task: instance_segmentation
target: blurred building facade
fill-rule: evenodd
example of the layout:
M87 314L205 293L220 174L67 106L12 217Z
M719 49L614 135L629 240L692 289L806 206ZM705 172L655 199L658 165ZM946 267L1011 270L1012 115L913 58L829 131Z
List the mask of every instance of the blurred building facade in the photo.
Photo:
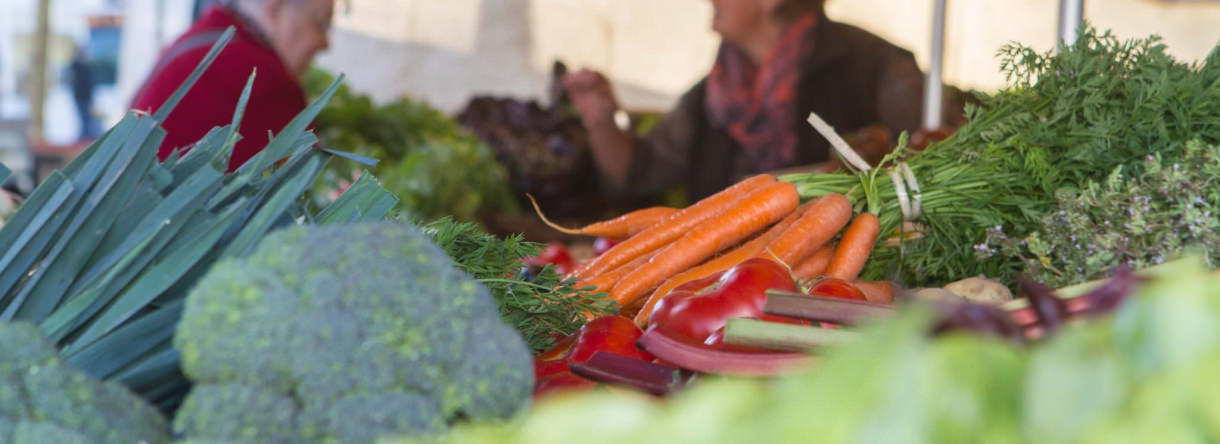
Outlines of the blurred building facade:
M74 143L80 134L80 121L73 99L69 64L78 48L87 56L86 67L93 86L93 115L100 115L103 110L113 108L117 102L114 86L117 80L119 47L123 22L123 0L61 0L51 2L48 12L47 70L47 89L44 101L44 142L66 144ZM23 187L31 186L34 157L32 150L34 139L27 130L32 104L33 64L39 0L3 0L3 11L0 15L0 161L14 170Z

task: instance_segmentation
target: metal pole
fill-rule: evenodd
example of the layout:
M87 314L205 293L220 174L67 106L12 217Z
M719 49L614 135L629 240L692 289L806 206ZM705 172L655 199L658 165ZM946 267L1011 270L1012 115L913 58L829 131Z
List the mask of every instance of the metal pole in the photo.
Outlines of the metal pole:
M47 79L49 20L49 12L51 0L40 0L38 3L36 25L31 72L32 76L31 82L29 128L31 142L38 143L44 140L44 106L48 88Z
M1060 0L1058 31L1058 40L1067 45L1072 45L1076 40L1078 35L1078 31L1083 22L1083 18L1084 4L1083 0Z
M154 40L156 44L156 48L160 49L164 47L164 32L165 10L165 4L164 0L154 0L155 30Z
M943 83L942 78L945 26L946 0L934 0L931 47L930 48L931 53L924 91L923 126L927 129L936 129L942 126Z

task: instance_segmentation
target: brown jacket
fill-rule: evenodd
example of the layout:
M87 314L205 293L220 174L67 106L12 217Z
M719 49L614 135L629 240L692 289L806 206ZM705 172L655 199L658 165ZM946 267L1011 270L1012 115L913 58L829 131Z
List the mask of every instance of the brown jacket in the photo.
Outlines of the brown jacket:
M813 32L814 49L803 63L796 99L797 131L800 145L797 162L790 166L823 162L829 159L829 143L804 121L809 112L815 112L841 133L851 132L873 124L881 124L896 134L901 131L914 132L921 124L923 77L911 53L857 27L822 19ZM706 84L705 78L682 96L678 104L646 137L636 140L629 176L630 189L610 193L627 198L639 198L652 195L668 187L684 184L689 199L698 199L719 191L745 176L759 172L725 130L710 124L705 106Z

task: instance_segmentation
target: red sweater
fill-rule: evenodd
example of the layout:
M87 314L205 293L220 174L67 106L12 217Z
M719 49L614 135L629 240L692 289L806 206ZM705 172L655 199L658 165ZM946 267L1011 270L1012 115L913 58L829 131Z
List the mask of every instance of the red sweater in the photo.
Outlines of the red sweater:
M133 100L131 108L154 113L184 81L201 61L221 32L230 26L237 27L233 38L162 124L168 133L159 150L158 157L163 160L175 149L187 149L214 127L229 124L243 88L253 70L258 70L240 128L242 138L236 145L229 164L230 171L235 169L254 155L268 143L268 131L277 133L306 107L305 95L299 80L289 73L273 49L242 20L232 12L219 6L212 6L178 39L163 50L153 71Z

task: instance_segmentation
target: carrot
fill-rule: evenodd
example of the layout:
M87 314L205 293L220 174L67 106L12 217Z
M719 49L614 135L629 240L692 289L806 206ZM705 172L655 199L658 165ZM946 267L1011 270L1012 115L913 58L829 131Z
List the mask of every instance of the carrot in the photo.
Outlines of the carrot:
M766 245L768 244L799 217L800 212L793 212L762 234L730 251L706 262L676 275L663 282L647 299L643 307L634 319L637 325L643 327L647 324L653 310L663 297L679 286L689 282L709 276L732 267L761 253Z
M611 292L611 298L622 306L626 306L668 278L709 258L726 247L737 243L781 219L793 211L799 205L799 197L793 184L785 182L774 182L759 189L732 205L714 220L701 224L659 252L648 263L625 276Z
M800 261L794 268L793 273L797 278L806 279L818 276L824 273L832 257L834 250L832 245L828 244L823 246L810 256Z
M867 212L858 214L843 235L825 272L826 276L852 281L856 279L869 257L880 232L880 223L878 217Z
M632 303L620 308L619 315L624 317L633 318L637 315L642 308L645 301L641 298Z
M597 288L593 292L609 292L618 281L624 276L637 268L644 265L654 256L656 251L643 255L628 263L586 281L578 280L577 287L593 286Z
M723 212L738 201L746 197L752 192L777 180L771 175L762 174L751 177L702 200L678 212L667 219L620 243L602 255L587 263L572 274L577 277L599 275L631 261L639 256L661 248L686 234L699 224Z
M578 229L570 229L555 224L546 217L532 195L527 195L537 214L545 224L556 230L566 234L576 234L597 237L603 237L615 239L624 239L634 235L666 219L679 212L678 209L667 207L652 207L633 211L610 220L593 223Z
M817 199L808 204L801 217L767 247L771 255L786 264L794 266L831 240L850 220L852 212L851 204L844 196L832 193Z
M890 282L886 281L862 282L857 281L853 283L864 295L869 302L882 303L889 304L893 302L896 286Z

